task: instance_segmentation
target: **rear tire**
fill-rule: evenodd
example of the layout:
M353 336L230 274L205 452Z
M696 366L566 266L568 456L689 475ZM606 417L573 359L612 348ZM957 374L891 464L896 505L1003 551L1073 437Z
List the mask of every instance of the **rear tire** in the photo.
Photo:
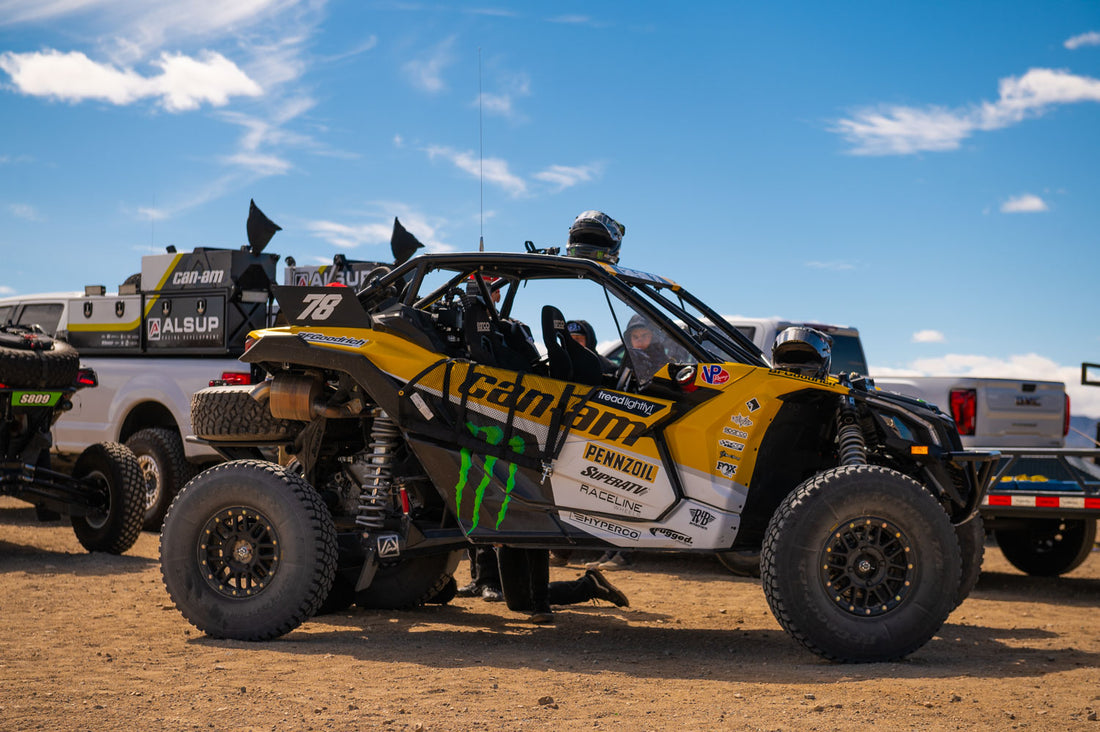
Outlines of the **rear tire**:
M184 448L178 432L164 428L146 428L131 435L126 444L136 455L143 477L145 487L143 529L149 531L159 531L165 514L174 496L190 477L191 467L185 457Z
M71 521L76 537L84 548L91 552L99 551L114 554L121 554L133 546L139 536L144 512L144 482L137 459L127 447L117 442L91 444L79 457L72 472L72 477L82 482L88 491L98 495L102 502L102 508L83 516L72 516Z
M370 585L356 594L355 602L361 607L372 609L410 609L424 604L444 593L464 553L464 549L447 553L421 556L384 564L378 568Z
M161 535L161 571L167 591L181 613L194 626L211 637L253 641L267 640L286 634L316 613L332 587L337 561L337 540L332 518L322 499L308 483L273 463L255 460L243 460L221 464L198 475L181 490L167 512Z
M958 542L948 516L932 495L918 482L880 466L847 466L827 470L803 483L781 503L766 531L761 561L763 587L770 606L779 623L807 649L828 659L849 662L873 662L897 660L922 647L939 629L955 604L957 593L943 590L960 587L961 565Z
M959 543L961 559L961 575L959 587L955 602L955 607L959 606L969 595L974 588L979 578L984 557L985 545L985 535L984 522L980 514L975 514L971 519L962 524L955 526L956 537Z
M305 422L277 419L272 416L267 403L261 404L251 397L252 385L211 387L203 389L193 394L191 402L191 418L195 436L212 441L256 440L261 441L292 440L304 426Z
M1089 555L1096 541L1096 519L1030 519L1025 528L996 529L994 535L1006 559L1018 569L1032 576L1058 576L1069 572L1081 565Z

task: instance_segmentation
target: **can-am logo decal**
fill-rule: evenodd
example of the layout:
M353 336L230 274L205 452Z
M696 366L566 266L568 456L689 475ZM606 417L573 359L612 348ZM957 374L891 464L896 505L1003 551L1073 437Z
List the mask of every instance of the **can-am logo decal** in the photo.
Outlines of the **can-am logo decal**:
M359 348L365 345L368 341L364 339L353 338L342 336L330 336L325 334L308 332L301 332L297 334L300 339L308 343L316 343L326 345L351 346L349 347Z
M700 368L702 377L707 384L718 385L726 383L730 377L729 373L721 365L705 365Z
M647 482L652 483L657 474L658 466L600 446L593 443L587 443L583 457L591 462L608 467L619 472L638 478Z
M737 465L720 460L716 463L715 470L717 471L727 478L732 478L735 476L737 469Z
M746 432L729 427L723 427L723 433L742 439L748 439L748 433Z
M483 475L475 490L471 530L478 526L481 507L486 489L490 483L498 458L494 456L485 456L484 461ZM468 482L473 465L472 451L463 447L460 451L460 463L459 480L455 487L455 504L460 516L464 489ZM505 517L514 485L517 467L515 463L504 461L507 471L504 499L498 513L494 529L499 529ZM503 440L503 428L496 426L478 427L471 423L466 423L466 427L474 437L481 437L490 445L499 445ZM514 452L520 454L524 453L525 443L521 437L515 436L508 441L508 446Z
M686 535L667 528L650 528L649 530L652 535L657 536L663 536L684 544L691 545L693 541L692 537Z
M691 524L705 529L716 517L715 515L703 509L694 508L689 510L691 518L690 521Z
M173 274L171 282L174 285L212 285L221 284L225 278L225 270L217 270L178 272Z
M590 516L574 512L571 512L570 516L572 520L595 528L627 538L636 540L640 538L640 533L636 530L618 525L600 518Z
M740 414L730 416L730 421L736 424L741 427L750 427L755 426L753 422L750 418Z
M647 401L627 394L600 390L592 397L592 401L598 402L622 411L641 416L648 417L663 409L664 405Z

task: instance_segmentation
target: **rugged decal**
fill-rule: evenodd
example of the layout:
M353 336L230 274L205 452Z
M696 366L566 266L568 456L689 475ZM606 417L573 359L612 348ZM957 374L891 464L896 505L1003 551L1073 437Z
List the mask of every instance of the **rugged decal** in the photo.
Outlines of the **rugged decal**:
M714 365L704 365L700 367L700 372L705 382L709 384L716 385L724 384L729 380L730 376L728 372L721 366L716 364Z
M587 443L583 457L587 460L648 482L652 483L657 474L658 466L591 443Z
M600 518L574 512L571 512L570 517L573 520L583 524L627 538L636 540L640 538L640 534L637 530L625 527L619 525Z
M478 526L481 506L485 491L491 481L493 470L498 460L496 456L485 456L483 475L475 491L471 530ZM461 513L463 492L469 478L472 466L472 451L463 447L460 451L460 467L459 480L455 487L455 501L457 510ZM504 496L494 528L498 530L505 517L514 485L517 465L511 462L506 462L508 473ZM498 445L503 439L503 428L496 426L480 427L468 422L466 427L474 437L482 436L489 445ZM525 443L521 437L516 436L509 440L508 446L512 451L520 454L524 452Z
M689 536L667 528L650 528L649 530L652 535L657 536L663 536L687 545L691 545L693 542L693 538Z
M716 517L715 515L705 510L698 508L693 508L689 510L691 518L690 523L695 526L706 529L707 527Z

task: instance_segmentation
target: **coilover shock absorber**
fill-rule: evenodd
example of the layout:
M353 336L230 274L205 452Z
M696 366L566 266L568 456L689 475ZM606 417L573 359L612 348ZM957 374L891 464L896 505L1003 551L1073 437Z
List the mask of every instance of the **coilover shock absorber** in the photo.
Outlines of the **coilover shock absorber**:
M868 461L865 439L858 418L858 414L854 400L849 394L839 397L840 401L837 417L837 436L839 459L840 465L866 465Z
M393 465L400 435L396 425L381 408L372 409L372 425L368 447L369 451L361 460L357 460L357 471L360 482L360 495L356 523L366 531L381 529L392 497L393 477Z

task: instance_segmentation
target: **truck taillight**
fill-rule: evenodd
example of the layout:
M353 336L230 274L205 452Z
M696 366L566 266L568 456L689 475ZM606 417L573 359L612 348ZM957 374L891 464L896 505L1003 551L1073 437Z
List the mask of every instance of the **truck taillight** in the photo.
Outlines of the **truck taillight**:
M1069 431L1071 418L1070 401L1070 397L1067 392L1064 399L1065 405L1063 427L1063 437L1067 436Z
M957 428L960 435L974 435L976 426L976 389L951 389L949 396L951 413L956 423Z
M252 383L250 372L223 372L220 380L223 385L248 385Z
M94 387L98 386L98 379L95 371L89 368L80 368L78 371L76 382L79 387Z

